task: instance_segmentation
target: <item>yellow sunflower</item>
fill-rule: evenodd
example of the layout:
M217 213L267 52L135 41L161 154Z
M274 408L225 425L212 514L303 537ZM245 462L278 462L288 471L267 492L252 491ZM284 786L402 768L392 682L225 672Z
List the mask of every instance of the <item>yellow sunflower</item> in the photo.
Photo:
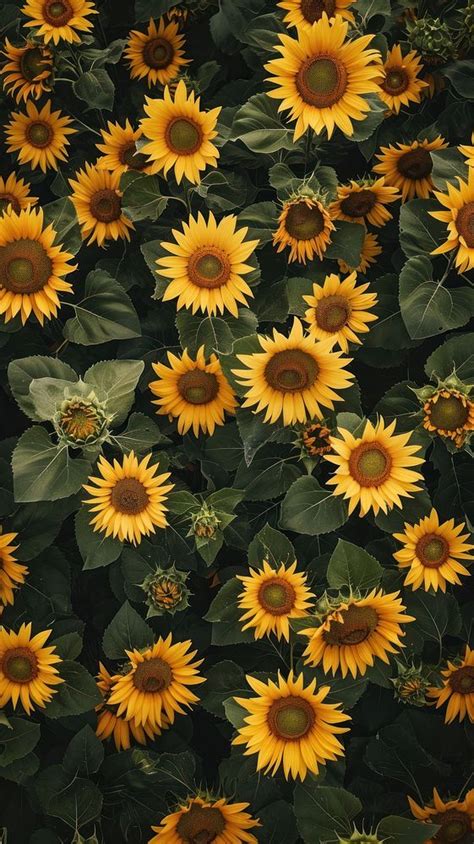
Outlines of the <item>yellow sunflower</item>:
M431 216L447 224L447 240L440 246L433 250L431 254L440 254L456 250L455 265L460 273L474 269L474 168L470 167L467 183L458 177L459 187L457 188L448 181L446 185L448 193L434 192L437 199L446 210L428 212Z
M122 466L115 458L112 466L101 454L97 466L101 477L90 476L89 480L96 486L84 484L84 488L92 497L84 502L90 507L91 513L96 513L91 522L95 531L104 531L106 536L118 537L120 541L130 540L135 546L140 543L144 535L149 536L157 528L165 528L167 524L165 501L174 484L165 484L170 476L169 472L156 475L160 463L148 466L152 453L148 454L139 462L133 451L123 457Z
M289 620L306 616L315 596L311 592L306 585L307 577L303 572L296 572L296 561L287 568L283 563L275 570L267 560L263 560L262 568L257 570L250 569L250 576L238 576L244 585L243 591L239 594L239 608L245 610L239 621L244 623L242 630L253 628L255 639L260 639L273 633L279 638L289 642L290 627Z
M39 633L32 637L32 623L23 623L17 634L13 630L7 631L5 627L0 627L0 708L11 702L15 710L19 701L28 716L37 707L44 708L51 700L56 691L53 687L65 682L59 675L57 665L62 661L55 651L55 646L44 646L52 631L48 630Z
M129 61L131 79L138 79L147 78L148 88L158 83L165 86L178 75L183 67L189 64L190 60L184 58L184 36L179 34L179 25L175 22L165 23L164 18L160 18L158 28L151 18L146 33L135 30L131 31L127 46L124 52L124 57Z
M259 821L255 819L245 810L249 807L249 803L230 803L227 798L214 799L197 797L187 797L186 803L180 805L178 809L164 818L159 826L152 826L152 831L158 833L149 840L149 844L188 844L188 842L212 842L226 844L257 844L257 838L247 830L260 826Z
M132 738L141 745L146 745L148 740L153 741L155 737L161 734L161 728L152 729L148 722L143 725L136 725L134 721L129 721L117 714L117 707L108 704L109 698L114 685L119 675L111 675L102 663L99 663L99 673L97 677L97 686L103 697L103 702L96 707L97 717L96 734L100 740L105 741L112 736L116 747L117 751L130 749L132 742ZM164 718L162 728L169 726Z
M403 202L416 196L422 198L428 198L433 189L431 174L433 167L433 163L430 153L432 151L446 148L448 146L443 137L439 136L432 141L424 140L420 141L416 140L408 144L399 143L385 147L381 147L381 153L376 156L380 162L374 166L373 170L383 175L386 184L394 187L401 191Z
M394 533L394 538L403 544L403 548L393 554L400 568L409 568L404 584L415 590L421 587L426 591L430 589L446 591L446 583L461 585L460 575L468 576L470 573L458 560L472 560L474 546L465 542L469 537L468 533L460 535L465 527L464 522L455 527L454 519L441 523L436 510L432 509L430 515L423 518L415 525L404 523L405 533Z
M401 639L405 634L401 625L416 619L405 614L399 592L387 594L374 590L364 598L352 598L329 610L320 626L301 630L299 634L308 638L308 644L303 654L304 662L312 667L321 665L326 674L331 671L334 676L339 669L344 678L349 672L354 678L359 675L365 675L368 667L373 667L376 657L389 664L389 654L397 653L399 649L404 647Z
M139 123L141 129L148 142L140 150L149 157L153 172L163 172L164 177L173 167L176 180L179 185L184 175L192 184L200 183L201 173L207 166L216 167L220 152L211 142L217 135L215 128L221 106L206 112L200 110L200 100L192 90L188 95L185 83L182 79L177 86L173 98L168 87L164 89L163 99L153 99L146 97L145 112L148 116Z
M22 99L26 101L30 97L36 100L46 91L50 91L50 82L52 75L52 63L53 57L51 52L47 47L28 40L20 47L16 47L6 38L2 53L8 60L0 69L0 74L4 77L3 86L6 92L15 98L16 102L20 103Z
M0 215L7 211L12 210L18 214L23 209L36 205L38 198L30 195L30 185L24 182L23 178L19 178L13 171L6 179L0 177Z
M466 644L464 657L454 662L448 661L447 668L442 671L443 683L442 688L432 688L428 690L428 696L436 701L436 709L447 703L445 718L445 723L449 724L457 719L461 722L467 716L470 722L474 724L474 651Z
M183 223L183 232L172 229L175 242L164 242L160 245L170 254L157 260L157 274L171 279L163 296L163 301L177 299L177 309L191 309L193 314L199 311L212 315L229 311L234 317L238 317L238 304L247 305L247 297L253 297L253 293L243 277L253 271L253 267L245 262L251 256L258 244L258 240L245 240L248 231L248 227L236 228L237 218L233 215L226 215L218 224L210 211L207 223L200 211L195 219L191 214L187 223Z
M32 170L39 167L44 174L50 168L58 170L58 161L67 161L66 149L69 145L68 135L74 134L76 130L70 127L72 120L62 115L60 110L51 112L51 101L47 101L40 111L33 102L28 101L26 105L27 114L18 112L11 115L11 120L6 126L6 139L9 144L7 152L18 152L18 159L21 164L30 164Z
M383 226L393 217L386 206L400 199L400 195L397 189L385 184L383 177L375 180L365 179L357 181L351 180L350 184L339 186L337 190L337 200L332 203L329 210L332 220L343 220L364 225L369 224L379 227Z
M25 582L25 578L28 574L28 568L18 563L13 553L20 547L12 544L17 537L17 533L3 533L0 527L0 606L14 605L14 591Z
M247 681L258 697L233 699L250 714L245 718L245 726L240 728L233 744L246 746L244 756L258 754L256 769L274 775L282 765L285 777L304 780L308 773L318 774L320 765L344 755L344 749L337 735L348 731L348 727L338 726L343 722L350 720L350 716L341 711L341 703L331 704L324 702L331 688L325 685L316 692L316 678L306 687L302 673L295 677L291 671L286 681L279 673L277 684L270 680L265 683L247 674Z
M474 131L471 136L471 145L462 145L458 147L459 152L466 157L466 164L470 167L474 167Z
M62 250L62 246L53 245L57 236L51 224L44 229L43 209L36 210L28 207L17 214L13 211L0 217L0 311L7 323L19 313L24 324L33 311L41 325L48 319L56 316L61 304L57 293L72 293L72 285L63 279L77 268L67 263L74 256Z
M426 839L425 844L469 844L473 839L472 834L474 830L474 789L468 791L463 801L455 799L444 802L441 798L436 787L433 791L432 806L419 806L411 797L407 797L413 816L418 820L441 826L434 836Z
M46 44L52 41L56 46L61 40L71 43L79 43L81 39L80 33L88 33L93 27L92 22L88 20L88 16L99 13L93 2L86 0L28 0L21 10L30 20L23 25L27 27L34 27L37 31L37 35L42 37Z
M304 320L308 325L308 333L317 340L331 340L341 348L344 352L348 352L349 342L362 344L358 334L369 332L369 323L376 320L377 316L369 311L377 302L377 293L366 293L369 287L368 283L356 286L357 274L354 272L341 281L339 275L333 274L327 275L322 286L314 283L312 295L303 296L304 301L310 306L304 315Z
M351 267L343 259L338 259L338 265L340 272L346 274L354 271L357 273L364 274L370 266L375 263L378 255L382 253L382 248L379 243L376 235L370 232L365 232L360 258L360 264L356 267Z
M165 639L160 637L154 645L142 652L137 650L126 651L131 667L127 674L116 678L108 702L112 705L118 705L117 714L138 725L148 724L152 729L162 728L164 722L173 724L176 714L185 714L183 706L190 708L199 700L189 687L205 682L205 678L199 675L198 668L203 660L192 661L198 651L189 651L191 640L172 643L172 634Z
M119 189L120 181L120 176L118 172L108 172L86 162L85 169L76 172L76 179L70 179L69 183L73 191L71 196L82 231L83 239L89 237L88 245L97 242L98 246L102 246L106 240L111 239L115 240L122 239L130 240L130 230L134 229L133 223L123 214L121 198L122 194Z
M200 431L213 435L216 425L224 425L225 413L235 414L237 403L234 393L222 371L219 359L215 354L211 354L207 363L203 345L198 350L195 360L185 350L180 358L168 351L169 368L161 363L151 364L159 380L150 382L149 387L157 399L152 402L158 406L157 413L177 419L178 432L183 435L192 427L194 435L198 436Z
M296 27L298 31L303 31L310 32L314 23L320 20L325 12L330 21L337 16L354 23L354 16L349 7L356 4L356 0L282 0L276 4L288 12L283 19L288 27Z
M370 104L362 95L378 92L377 78L381 75L380 52L367 48L374 35L367 35L347 40L348 23L339 16L330 21L324 11L320 20L306 31L297 30L297 37L293 39L286 35L279 35L281 44L275 47L282 57L266 63L265 68L272 75L267 79L277 87L267 95L281 101L278 111L290 111L290 120L296 120L294 135L295 142L310 128L320 135L325 128L330 139L336 126L350 137L354 132L353 121L364 120L370 110Z
M345 367L352 359L342 357L342 353L332 351L333 341L318 341L309 335L304 336L302 323L295 317L288 339L273 328L273 338L257 335L263 352L236 356L248 368L232 370L246 390L243 407L255 407L255 413L265 410L265 421L274 423L282 416L284 425L292 425L298 422L304 423L315 418L323 418L321 407L334 409L334 402L343 400L335 390L350 388L353 375Z
M152 169L146 156L137 151L136 144L143 134L140 129L134 130L127 118L124 126L108 121L108 131L102 129L103 144L96 144L97 149L104 154L96 161L96 167L101 170L108 170L119 176L129 170L150 173Z
M452 440L458 448L462 446L469 432L474 431L474 402L457 390L449 389L441 389L433 394L423 405L424 416L423 421L423 427L430 432Z
M301 196L284 203L283 208L278 220L278 228L273 237L273 244L278 246L278 253L289 246L290 250L288 262L298 261L306 264L307 259L312 260L315 254L321 260L331 240L331 233L335 228L328 211L320 200L316 198L305 197Z
M360 517L365 516L371 508L376 515L381 510L385 513L395 506L402 507L401 497L412 497L412 493L422 490L416 483L424 478L421 473L410 468L424 463L424 458L415 456L422 446L409 444L411 433L395 434L395 420L387 426L381 417L374 427L368 419L362 436L356 438L346 429L338 428L339 437L331 437L331 443L335 454L326 454L324 458L337 466L336 474L328 480L328 484L336 486L332 494L340 495L349 500L349 515L360 503Z
M400 44L396 44L389 51L384 63L384 75L380 83L379 96L387 105L391 112L398 114L402 106L408 106L412 103L420 103L424 89L429 87L428 83L422 80L419 75L423 70L420 56L413 50L402 56Z

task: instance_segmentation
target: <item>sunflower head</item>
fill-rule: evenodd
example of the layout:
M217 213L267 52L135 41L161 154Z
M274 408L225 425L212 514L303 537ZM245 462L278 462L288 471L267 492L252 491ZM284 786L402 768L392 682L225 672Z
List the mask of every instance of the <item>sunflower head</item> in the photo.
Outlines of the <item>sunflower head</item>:
M369 332L369 323L378 319L370 310L377 304L377 294L367 292L370 284L356 285L356 273L354 272L342 280L335 274L331 274L326 277L323 285L313 284L312 295L302 297L310 307L306 311L304 319L308 324L310 334L317 340L329 340L338 345L343 351L347 352L349 348L349 342L360 344L359 334Z
M413 390L419 399L422 407L423 417L423 427L431 433L451 440L457 448L461 448L470 437L474 427L474 406L473 385L464 384L454 373L443 381L439 379L436 386L426 385L422 388Z
M130 34L124 57L128 60L132 79L146 79L149 87L157 84L166 85L177 76L181 68L188 64L190 60L184 58L184 36L179 33L179 23L175 20L170 19L168 14L167 19L161 18L156 26L154 20L150 19L146 33L134 30Z
M61 40L70 43L79 43L81 39L81 34L89 32L93 26L92 22L88 19L91 14L99 14L94 3L87 0L27 0L22 9L23 14L30 19L23 25L35 28L37 36L42 36L46 44L52 41L56 46Z
M411 46L420 53L426 63L432 65L441 65L454 58L456 54L456 44L451 30L447 23L439 18L424 16L407 23L408 39Z
M167 569L157 568L155 572L148 575L140 586L146 594L149 611L148 616L169 613L173 615L177 612L184 610L189 604L188 599L191 593L186 584L189 573L177 570L174 565Z
M419 805L409 796L408 800L413 816L418 820L440 825L435 837L427 839L426 844L470 844L474 830L474 789L469 790L462 801L457 799L445 800L441 798L436 787L433 791L433 799L429 805Z
M330 443L331 429L322 423L308 422L299 432L299 437L296 443L301 447L302 456L314 458L318 457L331 451L332 447Z
M246 830L260 826L260 823L244 810L248 809L249 803L230 803L227 798L220 798L207 794L188 796L186 801L178 806L175 812L165 817L159 826L153 826L152 830L158 834L151 839L148 844L158 844L163 840L201 843L216 841L248 842L248 844L257 844L257 838Z
M428 696L434 700L437 708L446 704L445 722L449 724L457 719L461 722L467 717L470 722L474 724L474 651L466 644L464 655L457 658L453 661L448 661L446 668L441 671L442 687L431 687L428 692Z
M32 623L22 624L18 633L0 626L0 708L3 708L10 700L15 710L19 701L28 715L37 707L44 708L57 691L56 686L64 682L58 671L58 666L61 662L54 646L44 646L52 631L48 630L32 635Z
M436 197L442 206L444 210L428 212L434 218L447 224L447 240L431 252L435 255L456 250L455 265L459 273L463 273L474 268L474 167L469 167L467 181L457 177L458 183L456 187L452 183L447 182L447 194L438 191L434 191Z
M5 64L0 68L0 74L4 77L3 85L7 93L15 97L16 102L20 103L23 98L24 102L29 98L38 99L45 91L49 91L51 86L52 66L52 52L45 46L28 39L21 47L15 47L6 37L3 53L7 60Z
M338 838L338 844L383 844L383 839L381 839L375 834L360 832L355 828L350 837Z
M18 545L13 544L17 537L17 533L4 533L0 525L0 615L6 605L13 605L14 601L14 591L23 584L28 573L28 568L17 562L14 552L18 550Z
M18 178L13 171L6 179L0 176L0 215L13 211L17 214L24 209L36 205L38 198L30 195L30 185L26 184L22 178Z
M398 114L401 108L408 106L412 103L420 103L423 91L429 85L419 77L423 69L420 57L414 49L403 56L400 44L395 44L388 53L384 65L384 75L380 82L379 96L387 105L390 111Z
M407 665L403 665L397 661L398 672L397 677L391 679L394 689L395 698L402 703L422 707L428 704L427 694L430 684L426 671L423 666Z
M213 507L208 505L204 502L199 510L192 514L191 533L200 538L212 538L215 536L220 524L220 520Z
M307 587L305 574L296 572L296 562L289 566L282 564L274 569L267 560L263 560L261 567L257 570L250 569L250 576L237 576L243 582L243 589L239 596L239 606L245 612L239 619L244 623L242 630L253 629L256 640L272 634L289 641L289 620L307 615L314 596Z
M290 250L288 257L289 262L298 261L306 264L306 260L312 260L315 255L321 260L331 240L331 232L336 228L331 220L324 194L317 194L306 189L304 191L294 194L284 203L278 219L278 228L273 237L273 242L279 253L288 246Z
M298 31L310 31L314 23L320 20L325 13L330 20L337 15L346 20L354 23L354 18L353 14L350 10L350 6L353 5L353 0L281 0L277 5L287 12L284 18L284 21L288 27L296 27Z
M108 426L112 417L107 413L105 404L99 401L95 394L92 392L85 396L78 395L65 398L56 412L53 419L53 423L60 442L75 448L79 448L98 445L104 441L108 435Z

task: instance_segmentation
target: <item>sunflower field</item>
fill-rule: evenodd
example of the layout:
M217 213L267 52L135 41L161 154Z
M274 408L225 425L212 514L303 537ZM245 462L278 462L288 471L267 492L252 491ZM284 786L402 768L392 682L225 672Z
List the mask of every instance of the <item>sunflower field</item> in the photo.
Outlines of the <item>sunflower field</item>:
M256 0L3 0L0 11L0 844L474 844L474 596L469 574L474 554L474 332L474 26L473 0Z

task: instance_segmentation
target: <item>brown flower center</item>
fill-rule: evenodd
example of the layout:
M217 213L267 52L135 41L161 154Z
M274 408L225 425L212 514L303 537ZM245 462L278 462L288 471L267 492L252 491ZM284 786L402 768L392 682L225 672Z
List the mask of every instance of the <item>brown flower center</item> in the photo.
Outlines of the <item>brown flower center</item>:
M266 366L265 371L265 380L274 389L286 393L298 392L310 387L315 383L319 369L317 362L310 354L298 349L289 349L274 354Z
M115 190L111 189L103 189L97 191L91 196L89 208L90 212L94 218L100 222L109 223L119 219L121 215L121 198Z
M298 240L310 240L320 234L324 229L325 222L323 214L319 207L313 204L308 204L303 200L290 205L285 221L285 229L290 236Z
M310 731L315 721L315 716L313 708L308 701L303 698L290 696L275 701L268 712L267 719L269 728L274 735L288 741L294 741L302 738Z
M433 168L433 164L430 153L424 148L420 148L409 151L400 156L397 161L397 167L400 174L406 178L417 180L425 178L431 174Z
M27 81L31 82L41 75L47 67L48 62L46 61L42 50L38 47L30 48L21 56L20 63L20 68L23 76Z
M52 26L60 27L66 25L73 16L74 12L69 0L48 0L44 3L42 11L44 19Z
M220 810L211 806L207 807L197 804L193 804L187 812L183 812L176 827L176 831L181 841L187 844L210 844L219 836L224 832L226 825L225 819Z
M431 533L424 536L419 540L416 546L416 554L423 566L430 568L439 568L445 562L449 555L449 545L445 538L440 535Z
M133 683L136 688L143 692L154 693L163 691L170 687L173 677L172 670L169 664L160 658L156 657L139 663L134 672L133 679Z
M22 239L5 244L7 245L0 247L0 286L5 288L11 292L21 294L30 294L41 290L48 282L52 273L52 262L44 248L38 241L27 239Z
M323 12L326 12L328 18L333 17L335 12L336 4L335 0L301 0L300 11L306 21L310 23L313 23L321 19Z
M468 248L474 248L474 201L472 201L463 206L458 212L456 220L456 228L458 232L464 239Z
M258 595L260 605L269 613L276 616L285 615L289 613L293 608L295 601L295 592L292 586L282 578L275 577L266 582L260 587Z
M452 673L449 679L449 683L454 692L466 695L474 694L474 666L463 666Z
M340 646L345 645L356 645L366 640L377 627L378 620L378 616L375 610L371 607L362 607L352 604L347 609L341 611L342 621L330 621L330 629L323 633L324 640L327 644Z
M188 264L188 275L193 284L203 288L212 289L218 288L225 284L228 280L231 272L231 264L228 256L222 249L212 246L207 246L196 250L190 258Z
M153 69L162 69L168 67L173 60L174 56L174 49L171 43L163 37L154 38L147 42L143 50L143 62Z
M171 151L182 155L192 155L200 148L203 138L202 128L190 118L183 117L179 117L170 121L165 132L165 138L168 146Z
M318 108L326 108L332 106L342 98L347 86L347 71L343 64L333 56L325 55L318 55L317 57L307 59L300 68L295 80L296 86L303 100L307 103Z
M27 126L26 133L26 139L31 146L42 149L48 146L52 141L54 134L50 125L42 121L33 121Z
M317 323L320 328L328 332L333 333L339 331L347 322L351 313L351 308L349 302L342 296L335 295L328 296L318 301L315 311L315 318Z
M447 396L439 396L436 402L431 403L429 409L429 416L431 424L438 429L452 431L463 428L469 416L469 408L463 403L462 399L454 395Z
M21 684L30 682L38 675L38 665L36 657L33 651L28 648L22 647L17 647L6 651L1 662L1 669L6 678L12 682Z
M178 390L183 399L189 403L195 405L201 405L206 404L214 400L218 394L219 390L219 385L218 380L215 374L197 369L184 373L179 379L178 384Z
M349 459L349 470L352 477L358 482L360 486L366 487L379 486L384 483L390 473L392 462L391 458L386 450L380 443L372 442L362 443L354 449Z
M141 153L137 152L135 142L131 142L120 150L119 155L120 162L133 170L141 171L149 164L147 156Z
M139 513L146 509L149 501L149 497L145 488L141 482L134 478L125 478L117 481L111 492L111 504L116 511L129 515L134 515Z
M470 816L466 813L455 808L445 811L432 816L430 820L435 824L441 825L441 827L433 838L433 841L443 844L472 844L472 828Z
M369 213L375 205L377 200L373 191L369 189L361 189L363 190L353 192L343 199L340 204L341 211L347 216L356 218L363 217Z
M387 68L385 78L381 86L384 91L389 94L395 96L399 95L407 89L409 85L409 77L406 71L402 67Z
M15 196L11 194L6 193L4 194L0 194L0 214L7 210L9 205L11 205L12 210L19 214L21 207L20 203Z

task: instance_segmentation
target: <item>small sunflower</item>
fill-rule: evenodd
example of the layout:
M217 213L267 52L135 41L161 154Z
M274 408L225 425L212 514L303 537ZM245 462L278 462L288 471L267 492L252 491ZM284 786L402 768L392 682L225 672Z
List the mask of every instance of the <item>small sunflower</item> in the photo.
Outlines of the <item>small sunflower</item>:
M356 0L282 0L276 4L282 9L288 11L283 19L288 27L296 27L298 32L303 31L310 32L314 23L320 20L325 12L330 20L334 19L336 15L354 24L354 16L349 7L356 4Z
M273 237L273 244L278 246L278 253L289 246L290 250L288 262L298 261L306 264L306 260L313 260L315 254L321 260L331 240L331 232L335 230L328 210L319 199L310 197L300 196L284 203L282 211L278 219L278 228Z
M101 170L108 170L119 176L130 170L146 173L150 173L152 169L146 156L137 151L136 143L143 136L140 129L134 130L127 118L124 126L108 121L108 131L102 129L103 144L96 144L98 150L104 154L96 161L96 167Z
M440 254L456 250L455 265L460 273L474 269L474 168L470 166L467 183L458 177L459 187L457 188L451 183L447 183L447 195L437 191L434 192L437 199L446 210L428 212L431 216L447 224L447 240L440 246L433 250L431 254Z
M403 56L400 45L396 43L388 53L384 63L384 76L380 83L379 96L387 105L391 112L398 114L402 106L408 106L412 103L420 103L424 89L429 87L428 83L422 80L419 75L423 70L420 57L414 49Z
M161 18L157 27L154 21L150 19L146 34L136 30L131 30L127 46L124 52L124 57L129 61L131 79L147 79L148 87L158 84L165 86L178 75L183 67L189 64L190 60L184 58L184 36L179 33L179 24L172 21L167 23Z
M148 844L185 844L189 842L211 842L226 844L257 844L257 838L247 830L260 826L259 821L255 819L245 810L249 807L249 803L231 803L225 798L214 800L197 796L187 798L186 803L180 805L178 809L164 818L159 826L152 826L152 831L158 833L150 839Z
M131 667L127 674L116 678L108 702L112 705L117 705L117 714L138 725L148 724L152 729L162 728L163 723L174 724L175 714L185 714L183 706L190 708L199 700L189 687L205 682L205 678L199 675L198 668L203 660L192 661L197 652L188 650L192 644L190 640L172 643L172 637L170 633L165 640L161 636L154 645L142 652L137 650L126 651Z
M368 667L373 667L376 657L389 664L389 654L393 654L405 646L400 640L405 634L401 625L415 620L412 616L406 615L398 592L387 594L374 589L367 597L350 599L329 610L320 626L301 630L299 634L308 638L308 644L303 654L304 662L312 667L321 665L325 673L341 671L343 677L350 673L354 678L359 675L364 676Z
M56 46L61 40L70 43L81 43L81 33L88 33L93 27L92 22L88 20L88 16L99 13L94 3L84 0L28 0L21 10L30 20L23 26L36 28L38 36L42 36L46 44L52 41Z
M356 506L360 504L360 517L365 516L371 508L376 515L381 510L385 513L395 506L402 507L401 497L412 497L412 493L421 490L417 482L423 479L423 475L409 467L418 466L424 462L423 457L415 456L421 446L409 444L411 433L395 434L395 420L387 426L381 417L374 427L368 419L361 437L355 438L347 429L337 428L341 437L331 437L331 443L335 454L325 455L325 459L338 466L335 475L328 480L328 484L336 486L332 494L340 495L349 500L349 515L353 512Z
M62 246L55 246L56 233L51 225L44 228L43 209L36 210L28 207L17 214L13 211L0 217L0 311L7 323L19 313L23 326L33 311L41 325L48 319L56 316L61 304L57 293L72 293L72 285L63 279L77 268L67 263L74 256L62 250Z
M342 357L342 353L332 351L332 341L317 341L309 335L304 336L302 323L296 317L288 338L273 329L273 338L257 335L263 352L236 356L248 368L232 370L238 382L246 388L244 407L255 407L255 414L265 409L265 421L274 423L282 416L284 425L292 425L298 422L304 423L311 419L324 417L320 406L334 410L334 402L343 400L334 390L349 388L354 376L345 367L352 359Z
M393 217L386 206L400 199L400 195L397 189L385 184L383 177L375 180L365 179L357 181L351 180L350 184L339 186L337 190L337 199L329 208L331 219L363 224L370 224L377 227L382 227Z
M370 105L363 95L378 92L377 79L380 75L380 52L367 48L374 35L367 35L347 40L348 23L339 16L330 21L324 11L321 19L307 31L297 30L297 37L293 39L286 35L280 35L281 44L275 47L282 57L266 63L265 68L271 75L267 80L278 87L269 92L269 96L281 101L278 111L290 111L290 120L296 120L293 140L297 140L310 128L320 135L325 128L330 139L336 127L350 137L354 132L353 121L364 120L370 110Z
M216 425L224 425L225 413L235 414L237 403L234 393L222 371L219 359L215 354L211 354L207 363L203 345L198 350L195 360L185 350L180 358L168 351L169 368L161 363L152 365L159 380L151 382L149 386L152 392L158 398L152 402L160 407L156 413L177 419L178 431L182 436L192 427L194 435L198 436L200 431L213 435Z
M160 464L148 465L153 454L148 454L139 462L133 451L123 457L122 466L115 458L112 466L101 454L97 466L101 477L90 476L89 480L96 486L84 485L84 489L93 497L84 501L95 515L90 523L96 531L103 531L106 536L118 537L120 541L130 540L135 545L140 543L144 535L148 536L155 532L155 528L165 528L167 524L165 501L174 484L165 484L171 473L156 474Z
M2 533L0 527L0 611L2 606L13 605L14 601L14 591L25 582L25 578L28 574L28 568L17 562L14 553L19 547L12 544L17 537L17 533Z
M360 264L356 267L351 267L343 259L338 259L338 265L340 272L346 274L354 271L357 273L364 274L370 266L375 263L378 255L382 253L382 248L379 243L376 235L370 232L365 232L360 258Z
M304 320L308 325L308 333L317 340L331 340L340 347L346 353L349 347L349 342L362 344L358 334L369 332L369 323L376 320L377 316L369 311L377 304L377 294L366 292L370 286L368 283L356 286L356 273L354 272L341 281L339 275L331 274L325 277L324 285L313 284L312 295L303 296L304 301L310 306L304 315Z
M373 167L374 172L382 174L386 184L394 187L401 191L403 202L416 196L427 199L433 190L433 183L431 177L433 162L429 152L446 148L448 146L443 137L439 136L431 142L426 139L420 141L416 140L408 144L399 143L385 147L380 148L381 152L376 157L380 162Z
M58 170L58 161L67 161L66 149L69 145L68 135L74 134L76 130L70 127L72 120L62 115L60 110L51 112L51 101L47 101L40 111L33 102L28 101L26 105L27 114L18 112L11 115L11 120L6 126L6 139L9 145L6 151L18 153L18 159L21 164L30 164L32 169L40 168L43 173L50 169Z
M348 727L338 726L351 718L341 711L341 703L331 704L324 702L331 688L325 685L316 692L316 678L306 687L302 673L295 677L291 671L286 681L279 673L277 683L270 680L266 683L248 675L246 680L257 696L252 698L235 698L236 702L250 714L245 717L245 726L240 728L233 744L246 746L244 756L258 754L256 769L274 775L281 766L286 778L305 780L308 773L318 774L320 765L344 755L344 749L337 735L348 731Z
M40 98L43 93L50 90L50 83L52 76L52 63L53 57L51 52L47 47L28 40L20 47L15 47L6 37L3 55L8 59L0 70L0 74L4 77L3 84L5 91L15 98L16 102L20 103L22 99L26 102L30 97L36 100Z
M157 274L171 279L163 296L163 301L177 299L177 309L185 308L191 310L193 314L199 311L213 315L229 311L234 317L238 317L238 304L247 305L247 297L253 297L253 293L243 277L255 269L245 261L253 254L259 240L245 240L248 231L248 227L236 228L237 218L233 215L226 215L218 224L210 211L207 223L200 211L195 219L191 214L187 223L183 223L183 232L173 229L174 242L164 242L160 245L170 254L157 260Z
M167 86L161 99L153 99L146 97L145 112L148 116L140 122L140 129L149 142L142 146L141 151L148 156L154 172L163 172L164 177L173 167L177 183L180 184L184 175L194 185L201 181L201 173L207 166L216 167L220 152L211 142L217 135L215 128L221 106L206 112L200 110L200 100L192 90L188 95L185 82L180 79L173 96Z
M466 157L466 164L470 167L474 167L474 131L471 136L471 145L462 145L458 147L459 152Z
M445 723L449 724L457 719L461 722L467 716L470 722L474 724L474 652L467 644L464 657L454 662L448 661L447 668L442 671L443 683L442 688L431 688L428 692L428 696L436 701L436 709L447 703L445 718Z
M10 210L18 214L21 210L36 205L38 198L30 195L30 185L26 183L13 172L5 179L0 176L0 215Z
M148 740L153 741L155 737L161 733L161 728L152 729L148 723L137 725L133 721L129 721L117 714L117 707L109 705L108 701L113 687L119 675L111 675L102 663L99 663L99 672L97 676L97 686L103 697L103 702L96 707L97 717L96 734L101 741L105 741L112 736L117 751L130 749L132 742L132 738L141 745L146 745ZM166 719L164 719L163 728L167 726Z
M424 416L423 421L423 427L430 432L452 440L458 448L463 445L467 435L474 430L474 403L467 396L455 389L442 389L435 392L423 405Z
M237 576L244 586L238 600L239 608L245 610L239 622L247 622L243 625L242 630L253 628L255 639L260 639L273 633L279 638L289 642L290 627L289 620L306 616L314 598L306 584L307 578L303 572L296 572L296 561L287 568L283 563L275 570L267 560L263 560L262 568L258 570L250 569L250 576Z
M89 237L88 246L96 241L98 246L102 246L106 240L111 239L115 240L122 239L130 240L130 230L134 229L133 223L123 214L121 198L122 194L119 189L120 181L120 175L116 171L112 173L86 163L85 169L76 172L76 179L70 179L69 183L73 191L71 196L82 231L83 239Z
M319 457L331 451L332 447L330 443L331 430L323 424L310 422L309 421L299 433L299 437L298 444L300 444L304 454L310 457Z
M455 799L446 801L442 800L436 787L433 791L432 805L419 806L410 796L408 800L413 816L418 820L432 824L439 825L439 829L433 837L427 838L425 844L469 844L473 841L474 823L474 789L468 791L463 801Z
M0 627L0 708L11 702L15 710L19 700L27 716L37 707L44 708L58 689L52 688L64 682L59 675L57 666L61 661L54 646L43 647L52 631L48 630L39 633L32 637L32 623L22 624L17 634L13 630L7 631L5 627Z

